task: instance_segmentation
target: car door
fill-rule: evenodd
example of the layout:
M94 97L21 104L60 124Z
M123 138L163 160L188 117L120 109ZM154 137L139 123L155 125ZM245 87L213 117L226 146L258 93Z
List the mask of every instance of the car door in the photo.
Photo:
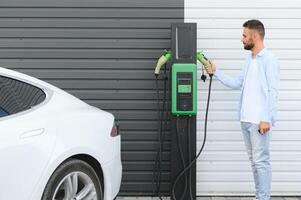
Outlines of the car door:
M0 199L21 200L29 200L30 196L37 184L46 166L54 146L55 140L55 134L53 134L56 130L56 120L47 117L47 109L44 108L46 104L47 96L43 90L30 84L6 76L0 75L0 163Z

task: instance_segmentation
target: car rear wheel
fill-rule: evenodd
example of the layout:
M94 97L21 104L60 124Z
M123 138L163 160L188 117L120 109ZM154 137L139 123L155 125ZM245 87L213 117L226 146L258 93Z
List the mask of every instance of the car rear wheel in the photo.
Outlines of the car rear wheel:
M83 161L79 160L72 159L68 160L59 166L53 174L47 184L43 194L42 200L103 200L103 195L102 186L100 181L96 173L92 167L87 163Z

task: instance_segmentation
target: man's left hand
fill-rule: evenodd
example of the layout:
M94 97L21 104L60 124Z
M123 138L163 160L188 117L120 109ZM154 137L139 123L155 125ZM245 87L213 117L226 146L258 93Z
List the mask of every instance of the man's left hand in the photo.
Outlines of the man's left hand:
M270 124L267 122L265 122L261 121L259 125L259 132L262 134L264 134L270 130Z

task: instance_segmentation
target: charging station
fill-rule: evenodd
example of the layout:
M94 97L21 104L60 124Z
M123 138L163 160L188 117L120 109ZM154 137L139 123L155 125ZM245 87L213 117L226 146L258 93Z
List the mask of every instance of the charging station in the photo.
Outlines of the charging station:
M178 175L192 160L196 155L196 125L197 103L197 80L196 47L196 23L174 23L171 28L172 34L172 41L171 50L172 54L171 61L171 102L172 106L171 125L171 191L171 200L185 199L194 200L196 199L196 165L194 165L185 173L178 180L176 184L174 184Z
M171 133L171 162L170 171L171 177L170 192L171 200L196 200L196 162L204 147L206 140L207 124L212 78L213 74L209 74L210 79L204 127L204 137L202 146L196 156L196 126L197 104L197 83L198 77L197 60L203 64L201 80L205 81L207 76L204 73L204 67L211 67L210 61L200 52L196 52L196 35L197 29L195 23L173 23L171 27L172 35L171 50L165 50L164 54L159 58L155 69L155 73L158 99L159 125L159 144L154 171L154 176L157 180L157 194L161 200L160 194L161 168L162 154L164 145L163 126L167 121L166 113L170 113L168 111L167 89L171 88L171 95L170 93L171 103L170 127ZM164 88L163 107L160 109L159 97L158 78L160 70L163 65L165 66L164 71ZM169 73L167 73L166 63L170 61ZM167 81L169 81L171 87L167 88Z

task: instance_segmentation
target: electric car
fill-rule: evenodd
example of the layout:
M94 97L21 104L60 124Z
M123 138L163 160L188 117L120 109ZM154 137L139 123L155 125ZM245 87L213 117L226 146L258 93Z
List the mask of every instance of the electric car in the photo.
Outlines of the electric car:
M117 123L112 114L89 105L79 99L56 87L40 80L21 73L0 67L0 200L113 200L119 191L121 181L122 167L120 153L120 137Z

